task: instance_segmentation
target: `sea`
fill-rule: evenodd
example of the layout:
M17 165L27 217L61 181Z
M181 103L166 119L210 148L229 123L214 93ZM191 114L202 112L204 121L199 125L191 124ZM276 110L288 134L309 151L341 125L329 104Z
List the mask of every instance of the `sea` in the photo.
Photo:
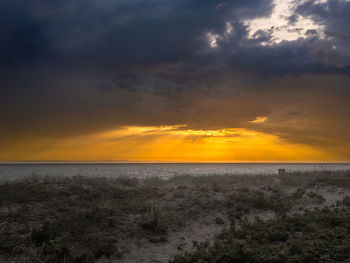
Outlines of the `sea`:
M343 171L350 170L350 163L0 163L0 181L6 181L20 179L29 176L73 176L114 177L123 176L140 178L153 177L169 178L173 176L190 175L194 176L213 175L260 175L277 174L279 169L284 169L288 172L328 171Z

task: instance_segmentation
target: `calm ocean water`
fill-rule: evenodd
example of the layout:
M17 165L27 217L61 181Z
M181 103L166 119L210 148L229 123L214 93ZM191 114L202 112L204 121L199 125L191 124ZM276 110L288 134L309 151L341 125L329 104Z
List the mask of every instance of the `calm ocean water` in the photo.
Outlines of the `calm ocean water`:
M55 176L104 176L108 177L127 176L140 178L158 176L166 178L178 175L212 175L235 174L276 174L279 168L283 168L287 171L315 171L313 170L326 171L350 170L350 163L344 164L255 164L238 164L240 163L220 164L205 163L197 164L147 164L113 163L70 163L50 164L47 163L43 164L0 164L0 180L10 180L32 175Z

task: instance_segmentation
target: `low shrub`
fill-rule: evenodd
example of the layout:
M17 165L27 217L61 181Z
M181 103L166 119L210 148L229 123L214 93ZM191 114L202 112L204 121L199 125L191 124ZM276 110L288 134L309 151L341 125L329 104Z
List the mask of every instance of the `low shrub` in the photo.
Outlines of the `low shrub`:
M313 192L309 192L307 195L308 197L315 200L319 203L323 203L325 200L325 198L321 195L317 193Z
M162 206L158 203L153 203L150 207L148 212L147 213L143 218L141 225L142 228L150 233L149 238L150 242L163 242L167 240L167 236L168 230L167 220L163 212Z
M236 193L227 197L227 205L230 211L230 214L237 219L241 218L242 215L249 212L251 209L260 210L271 210L279 214L285 213L290 210L293 204L291 199L279 190L272 191L272 194L267 194L261 191L257 190L242 189Z
M211 246L197 246L196 251L191 253L186 253L175 256L171 262L174 263L199 263L240 262L259 263L263 262L270 263L282 263L337 262L346 262L350 257L350 208L329 210L331 209L326 209L310 211L304 214L281 218L264 222L260 220L250 223L244 219L239 226L232 225L229 229L222 232Z

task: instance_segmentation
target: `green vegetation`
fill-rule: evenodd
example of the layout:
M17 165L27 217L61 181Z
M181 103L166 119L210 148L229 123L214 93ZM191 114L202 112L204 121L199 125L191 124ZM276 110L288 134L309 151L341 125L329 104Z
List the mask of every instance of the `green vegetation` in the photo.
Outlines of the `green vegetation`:
M147 212L149 208L148 200L164 196L162 192L154 190L149 190L149 187L138 187L135 181L124 178L113 180L77 177L68 179L46 178L33 177L24 181L0 184L0 202L1 207L0 216L0 254L3 258L3 261L13 259L23 259L50 262L92 262L102 257L120 257L123 252L122 240L128 237L145 236L152 238L152 234L158 235L158 220L155 229L147 228L147 233L139 225L148 218L132 219L134 215L144 214L147 218ZM157 220L157 215L153 215L152 220ZM165 228L161 234L166 235Z
M231 195L227 199L227 204L230 210L231 217L236 219L240 219L243 215L251 211L252 209L257 210L269 210L274 211L277 215L283 214L287 212L291 209L292 205L293 198L288 196L278 189L273 189L272 193L268 193L258 190L254 190L252 191L247 188L238 189L238 191Z
M198 246L196 251L192 253L187 253L175 257L171 263L220 262L246 262L250 263L271 262L275 263L290 262L296 263L303 262L307 263L314 262L347 262L350 258L350 209L348 208L331 210L327 208L321 210L309 211L300 215L287 216L275 220L271 220L264 222L259 219L251 223L243 219L237 224L232 225L229 229L222 232L216 239L213 245L203 244Z
M174 263L198 262L345 262L350 256L350 178L348 172L323 173L319 172L264 176L240 175L205 176L178 176L165 180L155 177L140 180L126 177L112 178L58 177L32 177L18 181L0 183L0 262L85 263L110 260L120 261L142 247L159 247L161 255L168 254L159 261L170 260ZM206 228L215 228L217 236L207 241L205 235L196 240L196 231L203 232ZM144 257L144 262L156 261L153 253ZM195 251L188 252L193 243ZM167 248L175 247L172 251L162 249ZM186 231L193 231L191 235L186 235ZM182 254L176 256L181 250Z
M169 221L163 211L162 208L159 203L155 203L157 204L152 204L148 212L144 217L141 224L142 228L149 231L152 234L147 238L152 242L164 242L167 240L168 226L167 224Z

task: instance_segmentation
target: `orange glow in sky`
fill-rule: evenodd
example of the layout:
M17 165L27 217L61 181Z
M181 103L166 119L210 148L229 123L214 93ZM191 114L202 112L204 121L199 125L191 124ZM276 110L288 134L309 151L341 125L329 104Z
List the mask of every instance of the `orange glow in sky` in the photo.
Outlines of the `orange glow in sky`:
M186 125L164 126L159 127L145 126L131 126L94 134L63 139L32 140L25 146L12 147L10 152L0 155L1 160L55 160L59 161L68 160L101 161L111 160L118 161L145 162L242 162L297 161L333 160L334 156L318 148L304 145L290 143L279 138L278 136L241 128L233 129L205 130L198 130L188 129Z

